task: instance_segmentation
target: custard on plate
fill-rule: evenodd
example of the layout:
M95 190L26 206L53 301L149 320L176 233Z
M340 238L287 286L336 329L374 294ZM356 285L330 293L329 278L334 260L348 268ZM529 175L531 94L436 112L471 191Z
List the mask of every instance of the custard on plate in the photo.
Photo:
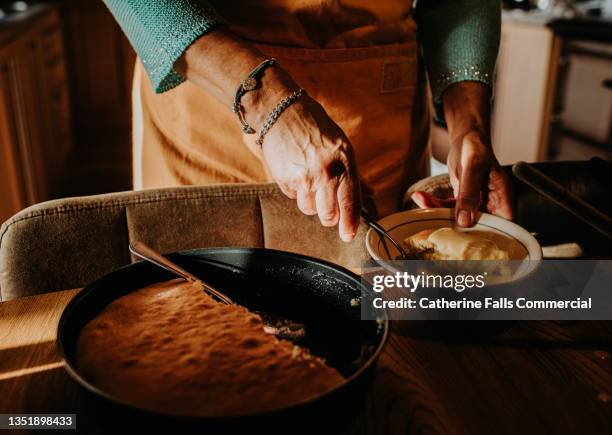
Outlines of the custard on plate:
M436 229L429 229L423 230L405 239L404 242L410 253L425 260L498 260L502 261L513 260L521 260L527 257L528 253L522 244L507 236L495 232L479 230L461 231L448 227Z

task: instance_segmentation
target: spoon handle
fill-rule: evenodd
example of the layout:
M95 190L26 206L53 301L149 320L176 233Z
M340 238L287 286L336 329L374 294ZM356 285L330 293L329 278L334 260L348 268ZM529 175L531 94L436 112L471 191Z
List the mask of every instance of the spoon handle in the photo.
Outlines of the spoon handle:
M364 210L361 210L361 215L367 224L372 228L381 236L389 240L394 246L400 254L403 260L408 258L407 253L399 243L375 220ZM393 260L391 257L388 252L389 260ZM384 238L383 242L384 244Z
M142 242L136 241L129 244L129 249L135 256L154 264L172 273L181 277L187 281L194 282L198 282L202 284L206 292L227 304L234 304L231 299L208 284L199 279Z
M129 250L136 256L142 259L150 262L179 276L188 281L195 282L199 281L196 277L191 274L142 242L137 241L130 243Z

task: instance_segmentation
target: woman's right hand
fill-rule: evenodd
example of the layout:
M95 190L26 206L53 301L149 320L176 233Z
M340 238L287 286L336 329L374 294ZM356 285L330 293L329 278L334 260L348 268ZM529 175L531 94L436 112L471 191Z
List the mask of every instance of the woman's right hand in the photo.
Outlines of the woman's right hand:
M318 214L322 224L329 227L339 224L339 233L344 241L352 240L359 226L360 206L360 189L355 161L351 145L343 131L327 114L321 105L307 95L303 95L286 109L264 137L263 146L264 157L275 180L286 195L297 200L297 204L301 211L310 215ZM175 64L175 69L189 80L213 95L229 108L239 84L253 68L267 57L250 44L234 35L226 27L221 27L197 39ZM257 130L261 127L272 110L280 101L299 87L291 77L280 65L265 69L257 89L243 95L241 101L248 123Z
M264 137L263 146L264 157L273 176L283 192L289 197L297 200L297 205L302 212L308 215L317 214L323 226L334 226L338 224L340 236L344 241L351 241L357 232L360 218L360 188L356 165L351 144L342 130L327 114L320 104L307 95L303 95L293 104L286 109Z

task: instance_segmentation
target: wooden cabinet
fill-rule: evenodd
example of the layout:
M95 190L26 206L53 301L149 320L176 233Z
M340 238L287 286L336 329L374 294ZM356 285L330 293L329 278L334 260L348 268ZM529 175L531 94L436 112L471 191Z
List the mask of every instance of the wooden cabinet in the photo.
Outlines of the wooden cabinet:
M0 220L1 222L25 206L51 198L58 187L67 157L72 145L71 115L64 57L62 32L57 9L47 8L21 22L0 30Z
M134 65L136 57L135 53L126 37L108 9L101 0L65 0L63 9L65 25L66 43L72 88L73 104L75 111L75 132L80 137L101 133L105 134L112 129L129 129L131 124L131 89Z
M21 163L15 118L13 99L10 90L10 83L14 74L14 63L2 62L0 66L0 221L3 221L15 212L24 207L27 202Z

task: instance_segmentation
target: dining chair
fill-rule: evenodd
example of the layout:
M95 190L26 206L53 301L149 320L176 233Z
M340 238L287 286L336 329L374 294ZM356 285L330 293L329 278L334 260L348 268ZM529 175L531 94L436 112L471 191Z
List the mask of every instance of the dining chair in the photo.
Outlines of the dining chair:
M129 254L128 247L131 240L143 241L159 251L167 253L185 249L224 246L263 247L295 252L331 261L350 268L359 267L366 256L364 244L365 227L360 228L355 240L350 243L341 242L336 228L323 228L317 217L303 215L297 208L294 201L287 199L274 184L233 184L172 188L114 193L54 200L34 205L19 212L0 227L0 299L5 300L47 292L80 287L117 268L136 260Z

